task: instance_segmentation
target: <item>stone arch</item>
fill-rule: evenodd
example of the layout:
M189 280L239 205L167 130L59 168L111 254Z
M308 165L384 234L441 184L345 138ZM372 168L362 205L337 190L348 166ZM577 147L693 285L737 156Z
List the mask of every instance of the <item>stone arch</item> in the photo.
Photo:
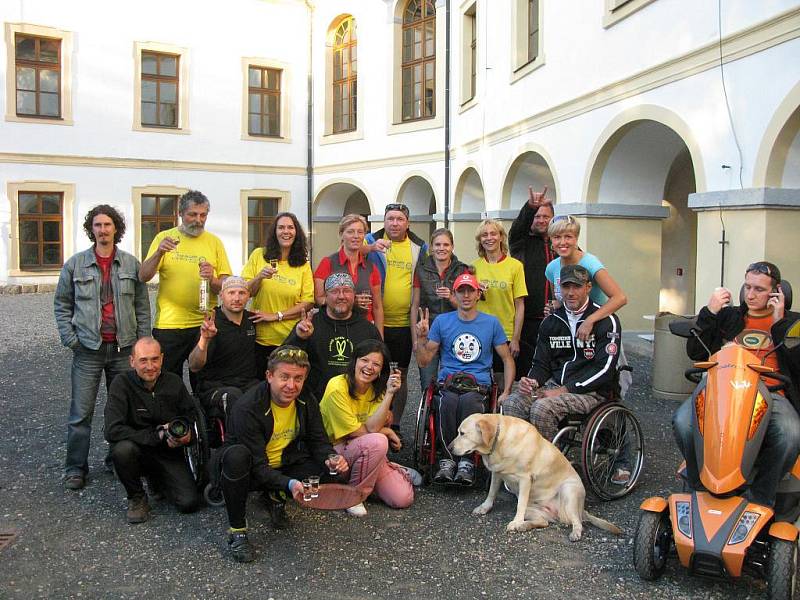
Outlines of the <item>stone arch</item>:
M455 188L453 211L454 214L461 213L471 213L475 212L482 213L486 211L486 203L483 182L480 174L476 165L470 164L464 168L458 179Z
M367 220L372 212L372 202L362 186L353 180L341 179L327 182L316 192L312 208L312 260L315 267L321 258L328 255L337 250L339 246L338 223L341 217L350 213L362 214Z
M800 82L787 95L776 110L763 135L754 166L753 187L800 188Z
M411 229L422 238L427 240L435 229L436 225L434 216L437 212L437 201L432 182L426 174L416 171L407 175L401 184L395 196L397 202L404 204L409 207L411 218Z
M528 198L528 186L531 185L539 192L545 185L548 189L547 196L555 205L557 203L559 186L556 175L552 168L552 161L544 149L536 144L527 144L518 150L514 158L510 160L505 170L502 187L501 204L501 209L518 209Z

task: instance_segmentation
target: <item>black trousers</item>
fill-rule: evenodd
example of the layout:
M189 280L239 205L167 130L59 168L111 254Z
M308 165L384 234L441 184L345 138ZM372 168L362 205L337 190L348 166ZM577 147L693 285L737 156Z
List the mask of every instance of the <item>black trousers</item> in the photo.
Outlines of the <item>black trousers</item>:
M268 346L255 343L256 378L262 381L267 380L265 375L270 354L279 346Z
M230 527L238 529L246 527L246 502L250 491L283 492L289 492L282 488L267 488L258 486L251 475L252 463L252 456L248 448L242 444L236 444L223 449L221 483ZM339 481L341 476L330 476L328 467L322 462L318 462L309 457L307 460L276 469L290 478L301 480L312 475L320 476L320 482L325 483Z
M532 364L533 358L538 337L538 333L542 320L539 319L535 320L526 320L523 324L520 343L520 352L515 361L516 369L515 380L518 381L522 377L527 376Z
M129 440L123 440L112 445L111 455L118 478L126 490L128 498L141 497L145 494L141 478L145 475L153 478L168 499L180 512L187 513L195 511L199 504L199 496L196 484L188 468L182 448L172 449L163 444L156 447L141 445Z
M454 460L456 458L447 447L458 434L458 427L464 419L473 414L485 412L485 396L479 392L471 392L460 394L447 390L443 390L433 397L435 413L435 423L437 440L442 449L442 454Z
M186 329L152 329L152 335L160 344L164 357L163 370L173 372L181 378L183 377L183 365L196 345L199 338L200 326ZM192 391L197 388L197 375L189 371L189 378Z

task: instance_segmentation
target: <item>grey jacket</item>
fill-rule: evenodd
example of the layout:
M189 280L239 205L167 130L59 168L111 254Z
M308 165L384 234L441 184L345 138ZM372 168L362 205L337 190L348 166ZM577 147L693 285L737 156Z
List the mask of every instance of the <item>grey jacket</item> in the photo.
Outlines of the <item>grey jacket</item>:
M80 345L93 350L99 349L102 342L100 331L101 319L101 307L100 298L102 274L96 261L94 246L73 256L63 265L54 298L54 313L62 345L75 349ZM150 306L146 284L139 281L138 276L140 263L134 256L117 248L112 265L111 279L114 298L114 306L117 334L117 345L122 348L132 345L137 339L151 334Z

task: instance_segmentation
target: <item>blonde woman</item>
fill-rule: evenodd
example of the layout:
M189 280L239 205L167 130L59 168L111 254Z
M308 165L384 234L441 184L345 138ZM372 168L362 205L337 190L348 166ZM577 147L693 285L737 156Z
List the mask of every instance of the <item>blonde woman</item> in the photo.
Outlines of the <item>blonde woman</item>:
M485 300L479 307L481 311L495 316L499 319L505 333L509 340L509 349L515 358L519 353L521 335L524 318L524 299L528 295L522 263L509 255L508 236L502 224L495 219L485 219L477 228L475 238L479 258L472 263L476 276L484 288ZM495 372L501 370L495 360Z
M356 214L347 214L340 220L339 229L341 244L339 251L323 258L314 273L314 293L317 304L324 304L324 281L331 274L337 272L349 273L355 285L355 304L366 312L366 318L375 325L382 337L384 318L380 274L375 264L367 260L365 255L359 251L362 247L368 229L367 222L363 216Z

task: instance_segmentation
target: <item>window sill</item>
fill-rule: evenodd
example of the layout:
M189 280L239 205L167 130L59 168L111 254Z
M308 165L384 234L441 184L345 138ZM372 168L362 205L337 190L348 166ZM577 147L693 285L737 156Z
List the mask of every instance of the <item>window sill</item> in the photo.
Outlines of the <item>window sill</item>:
M529 74L543 66L545 63L545 58L544 54L539 54L534 60L530 61L519 67L511 73L510 82L512 85Z
M247 133L243 133L240 140L247 141L261 142L276 143L283 143L287 144L292 142L292 139L289 137L273 136L257 136L251 135Z
M478 104L477 95L476 95L462 103L458 109L458 113L461 114L465 112Z
M433 117L411 121L400 122L394 123L390 123L387 130L387 135L390 135L406 133L417 131L436 129L443 127L443 116L439 114Z
M75 123L73 120L59 117L24 117L13 114L7 114L5 120L9 122L29 123L53 125L71 126Z
M187 129L178 128L156 127L145 126L134 124L132 128L133 131L151 133L182 135L188 135L192 132Z
M347 142L359 140L363 139L363 132L360 128L355 130L343 133L329 133L323 136L319 142L320 145L324 145Z
M608 28L612 26L655 1L656 0L630 0L624 4L620 5L616 8L611 8L610 0L607 0L606 12L603 17L603 27Z
M54 276L59 276L62 268L58 268L54 270L52 269L33 270L11 269L9 270L8 275L12 277L31 277Z

